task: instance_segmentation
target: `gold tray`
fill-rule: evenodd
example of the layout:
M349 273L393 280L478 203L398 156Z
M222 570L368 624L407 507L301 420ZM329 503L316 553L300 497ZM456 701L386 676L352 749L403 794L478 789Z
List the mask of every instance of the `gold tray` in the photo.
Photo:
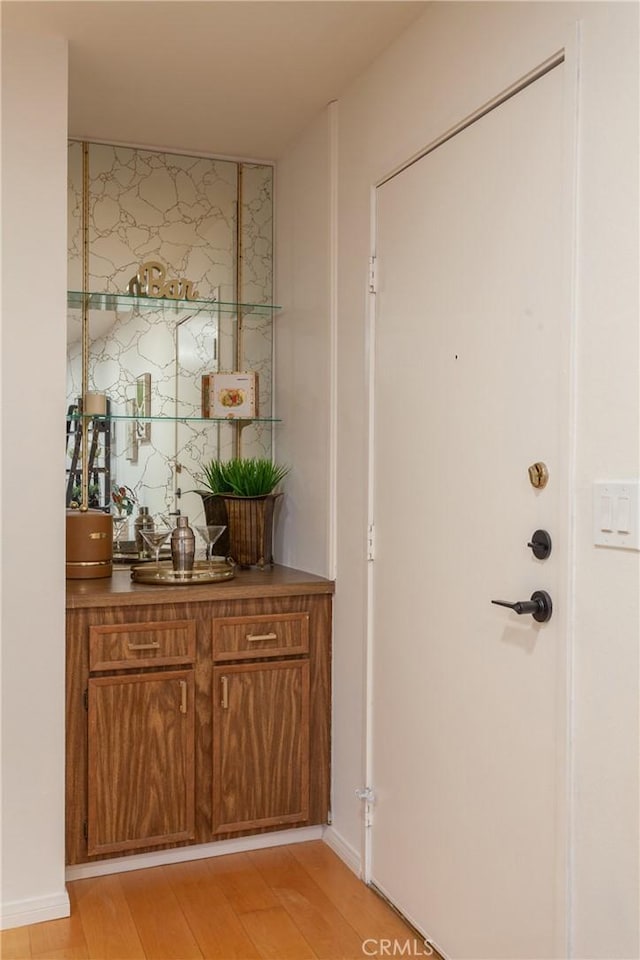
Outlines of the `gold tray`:
M171 585L177 585L181 586L206 584L229 580L235 576L235 566L222 559L215 559L211 561L195 561L191 575L174 571L171 561L161 561L157 567L154 562L131 566L131 579L136 582L166 586Z

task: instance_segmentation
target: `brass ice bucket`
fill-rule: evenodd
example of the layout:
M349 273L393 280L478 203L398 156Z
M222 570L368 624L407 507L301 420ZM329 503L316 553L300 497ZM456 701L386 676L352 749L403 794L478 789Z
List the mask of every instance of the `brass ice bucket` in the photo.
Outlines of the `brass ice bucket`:
M113 528L111 515L99 510L66 509L66 579L85 579L111 577L112 571Z

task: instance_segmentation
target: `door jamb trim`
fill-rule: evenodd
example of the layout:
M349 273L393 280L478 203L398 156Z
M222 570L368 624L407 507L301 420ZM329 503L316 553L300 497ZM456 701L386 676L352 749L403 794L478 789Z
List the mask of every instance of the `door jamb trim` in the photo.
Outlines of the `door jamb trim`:
M555 68L563 63L565 59L565 49L564 47L497 95L491 99L432 141L417 153L386 175L374 185L377 189L401 173L451 139L518 94Z
M576 553L575 500L577 459L576 434L577 371L576 366L578 265L577 260L578 226L578 195L581 59L581 33L579 20L560 49L528 73L371 185L370 192L370 233L369 256L376 257L377 227L377 189L561 64L567 63L566 157L565 180L568 191L570 210L566 223L566 242L570 256L566 290L569 302L570 370L568 425L571 441L568 457L569 556L565 570L567 609L566 665L566 765L564 798L564 818L561 841L565 861L563 929L556 932L557 939L563 941L567 958L573 955L574 935L573 902L574 840L574 725L573 654L575 626L575 563ZM362 783L373 784L373 769L372 719L373 709L372 671L374 631L374 592L373 563L367 563L367 578L364 719L364 765ZM367 307L367 393L368 413L367 436L368 462L367 524L374 524L375 438L374 397L376 293L369 292ZM362 874L364 882L371 885L371 830L362 819Z

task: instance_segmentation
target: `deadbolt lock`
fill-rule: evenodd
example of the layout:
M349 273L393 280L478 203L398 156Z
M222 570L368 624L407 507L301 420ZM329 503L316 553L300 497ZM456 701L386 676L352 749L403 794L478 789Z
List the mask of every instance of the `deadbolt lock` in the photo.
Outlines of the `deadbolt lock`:
M548 483L549 473L547 466L542 462L537 462L528 467L529 480L532 486L537 489L544 489Z

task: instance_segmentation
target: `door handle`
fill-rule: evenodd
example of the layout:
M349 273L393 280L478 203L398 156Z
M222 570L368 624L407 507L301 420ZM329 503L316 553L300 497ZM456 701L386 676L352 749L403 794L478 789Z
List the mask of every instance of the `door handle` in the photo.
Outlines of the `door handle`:
M491 603L513 609L518 615L531 614L536 621L541 623L549 621L551 617L553 608L551 598L546 591L539 590L533 593L530 600L512 602L496 600L492 600Z

